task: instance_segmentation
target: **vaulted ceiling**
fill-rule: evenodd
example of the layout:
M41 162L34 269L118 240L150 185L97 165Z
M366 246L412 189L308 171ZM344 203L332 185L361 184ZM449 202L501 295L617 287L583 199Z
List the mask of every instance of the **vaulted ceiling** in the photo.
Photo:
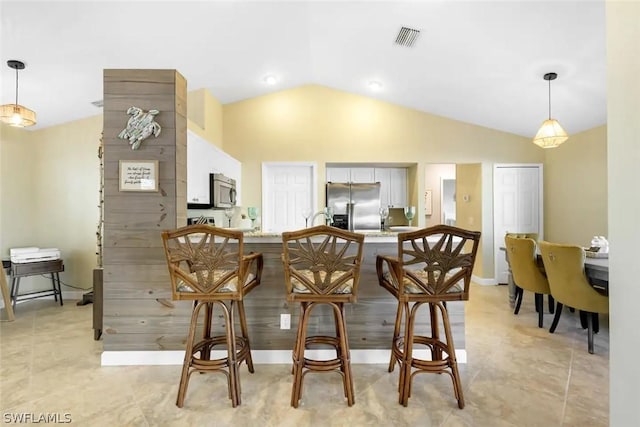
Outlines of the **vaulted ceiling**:
M189 90L207 88L224 104L306 84L316 84L371 97L430 113L532 138L548 112L548 83L541 77L548 72L558 72L558 79L551 83L551 112L571 135L606 123L605 0L562 1L367 1L342 2L334 1L199 1L120 1L98 2L92 1L44 2L3 0L0 4L1 104L15 102L15 71L6 66L7 59L21 59L28 67L19 74L19 102L38 113L37 129L101 113L91 102L102 99L102 73L104 68L149 68L176 69L187 79ZM421 31L411 48L394 43L402 26ZM266 75L276 77L273 86L263 82ZM368 82L377 81L383 86L373 91Z

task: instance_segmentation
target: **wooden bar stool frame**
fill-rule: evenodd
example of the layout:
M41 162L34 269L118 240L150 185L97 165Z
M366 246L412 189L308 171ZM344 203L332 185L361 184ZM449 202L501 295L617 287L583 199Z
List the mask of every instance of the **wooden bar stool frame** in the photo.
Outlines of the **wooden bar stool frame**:
M323 225L296 231L283 233L283 261L288 302L300 302L300 313L296 340L292 354L294 377L290 405L297 409L302 393L304 376L310 372L337 372L342 376L344 393L349 407L355 403L353 380L350 362L350 353L345 318L344 303L355 303L363 255L364 235L350 232L333 227ZM329 305L332 310L335 326L336 336L327 336L323 335L307 336L308 324L313 309L321 305ZM333 347L336 351L336 358L328 360L315 360L305 357L305 349L314 345L324 345Z
M481 233L444 225L439 225L434 227L398 234L398 257L378 255L376 261L376 268L380 285L397 298L398 306L394 327L391 356L388 371L392 372L397 361L400 367L399 386L399 403L407 407L413 378L420 373L446 373L452 378L454 393L461 410L465 405L446 302L468 300L470 282ZM429 307L431 336L415 335L416 313L425 304ZM413 357L414 344L425 345L430 349L432 360L424 360ZM441 317L446 341L442 341L440 336L439 319Z
M260 284L264 258L259 253L243 254L243 235L241 231L224 229L205 225L193 225L161 233L171 280L173 300L193 300L193 308L185 349L185 354L176 403L177 407L183 407L189 380L193 372L211 372L222 373L227 377L228 395L234 408L241 403L241 391L238 366L245 361L250 373L254 372L243 297ZM212 336L213 306L220 308L223 316L225 328L225 335ZM226 346L226 357L211 359L211 353L215 346ZM204 307L203 338L195 339L199 316ZM235 323L235 313L237 309L241 334L236 336Z

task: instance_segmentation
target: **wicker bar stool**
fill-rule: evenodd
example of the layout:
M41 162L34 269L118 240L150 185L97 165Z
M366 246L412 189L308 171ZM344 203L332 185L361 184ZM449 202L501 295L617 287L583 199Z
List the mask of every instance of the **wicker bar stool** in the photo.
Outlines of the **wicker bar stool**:
M338 372L342 377L345 396L350 407L355 401L348 340L345 319L344 304L355 302L362 263L364 235L350 232L324 225L297 231L283 233L283 259L287 297L288 302L300 302L300 314L295 345L292 353L294 378L290 405L297 408L302 395L303 377L310 372ZM308 324L313 309L324 304L330 306L333 313L336 335L332 336L319 335L307 336ZM305 357L305 349L328 346L336 350L336 357L329 360L315 360Z
M463 392L458 370L446 301L468 301L471 276L481 233L444 225L440 225L410 232L398 234L398 257L377 255L376 267L380 285L392 294L399 302L395 321L389 372L393 372L397 360L400 366L399 387L399 402L407 407L411 391L411 383L414 376L419 373L446 373L452 377L455 397L461 410L464 406ZM428 305L430 312L431 336L417 335L415 330L416 314L424 304ZM425 345L430 351L432 360L424 360L414 357L413 350L415 345ZM443 341L440 334L438 312L441 317L445 336ZM404 331L400 330L404 319Z
M243 361L247 364L249 372L254 372L243 299L247 293L260 284L263 265L262 253L243 254L243 232L204 225L194 225L163 232L162 237L171 280L173 300L192 300L194 303L185 351L185 355L176 403L179 408L183 406L189 379L193 372L219 372L227 376L228 394L234 408L241 403L240 392L239 366ZM215 305L223 314L225 331L224 335L212 336L213 309ZM196 338L199 316L204 308L204 316L202 338ZM225 357L213 358L214 347L226 347ZM240 335L235 335L235 311L239 314Z

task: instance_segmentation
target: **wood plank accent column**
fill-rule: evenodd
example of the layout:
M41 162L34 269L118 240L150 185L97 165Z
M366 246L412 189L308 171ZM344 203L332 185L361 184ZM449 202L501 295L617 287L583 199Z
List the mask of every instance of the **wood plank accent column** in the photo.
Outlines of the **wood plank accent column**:
M104 238L103 245L104 293L103 338L105 351L183 349L182 342L188 328L189 305L179 304L172 308L169 280L160 234L162 230L175 228L186 224L186 156L187 102L186 80L175 70L141 70L112 69L104 71ZM119 160L158 160L159 192L119 192ZM132 150L127 140L119 139L118 135L126 126L129 116L125 113L131 105L147 111L154 108L161 112L154 118L162 128L160 137L149 136L137 150Z

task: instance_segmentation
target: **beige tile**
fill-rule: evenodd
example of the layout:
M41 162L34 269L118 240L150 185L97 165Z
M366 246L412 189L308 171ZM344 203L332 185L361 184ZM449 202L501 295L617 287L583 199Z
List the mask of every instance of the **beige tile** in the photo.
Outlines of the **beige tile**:
M270 426L447 426L541 426L608 425L609 349L608 320L601 316L601 332L595 336L596 354L588 355L586 331L581 329L577 313L564 312L555 335L547 332L554 315L545 313L545 328L538 328L532 298L526 297L519 315L515 316L509 306L506 287L472 285L471 300L465 304L467 364L460 365L466 408L460 410L454 397L451 379L448 375L419 374L415 377L408 408L398 404L398 369L388 374L386 365L353 365L356 404L349 408L344 397L341 377L337 374L310 374L305 377L302 402L297 410L290 406L292 379L289 365L256 365L256 374L249 374L245 366L241 367L242 405L233 409L227 395L226 377L220 374L192 375L183 409L175 405L181 366L100 367L101 342L93 341L91 305L79 307L69 300L62 308L51 301L42 300L19 304L16 322L0 322L0 410L4 413L34 412L69 413L76 425L107 426L261 425Z

